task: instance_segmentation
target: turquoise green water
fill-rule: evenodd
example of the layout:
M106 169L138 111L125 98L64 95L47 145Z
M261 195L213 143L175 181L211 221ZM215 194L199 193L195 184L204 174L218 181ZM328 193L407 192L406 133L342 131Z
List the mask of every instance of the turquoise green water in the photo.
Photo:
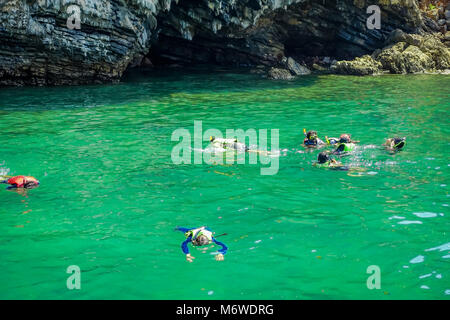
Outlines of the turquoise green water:
M291 82L274 82L252 75L229 72L180 74L174 73L131 77L118 85L48 88L17 88L0 90L0 170L5 173L33 175L41 181L41 187L22 193L0 187L0 298L41 299L423 299L450 299L449 174L449 140L450 77L436 75L361 77L322 76L301 78ZM172 132L179 128L193 129L194 120L203 120L203 129L280 129L279 172L275 175L260 175L262 164L194 165L172 163L171 152L176 143L170 140ZM347 164L367 168L360 172L331 171L312 167L318 151L305 152L301 145L303 127L317 130L321 137L348 132L361 142L354 155L341 160ZM205 251L190 247L195 263L187 263L180 249L184 234L172 231L176 225L191 227L206 225L218 233L228 233L219 239L230 247L224 261L216 262L212 254L217 247ZM408 137L406 149L393 156L379 147L385 138L395 135ZM81 270L81 290L68 290L66 267L77 264ZM366 269L371 265L379 266L381 273L381 289L368 290Z

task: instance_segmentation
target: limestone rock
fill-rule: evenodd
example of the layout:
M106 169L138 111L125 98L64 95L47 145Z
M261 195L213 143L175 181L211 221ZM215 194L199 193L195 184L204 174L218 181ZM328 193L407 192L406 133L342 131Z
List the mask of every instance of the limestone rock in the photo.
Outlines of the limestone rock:
M321 64L313 63L312 68L313 69L318 72L321 73L327 72L328 70L327 68L320 65Z
M400 42L404 42L410 45L420 46L422 41L423 41L423 37L419 35L415 34L410 34L406 33L399 29L396 29L390 33L385 43L385 46L398 43Z
M428 10L426 12L427 16L436 21L437 20L439 19L439 10L438 8L434 8L436 9Z
M356 59L352 61L340 61L332 68L338 73L364 75L387 71L394 74L419 73L430 72L439 72L450 68L450 51L446 45L442 43L438 36L429 34L423 35L411 34L407 34L400 30L395 30L389 36L386 42L387 46L382 49L374 51L370 59L365 56Z
M123 1L82 0L66 1L55 0L39 1L5 0L0 3L0 85L46 85L96 83L118 81L129 64L133 64L147 54L153 30L156 26L155 14L158 0L141 1L137 0ZM72 22L80 21L79 26ZM80 13L78 18L76 11Z
M380 73L382 65L378 61L374 60L371 56L367 55L361 56L363 57L358 57L351 61L339 61L330 68L337 74L352 75L372 75Z
M450 31L447 31L445 35L445 39L446 41L450 41Z
M276 68L271 68L268 73L268 77L271 79L278 80L291 80L295 78L290 72L290 71L286 69Z
M368 31L365 22L367 18L366 1L343 0L326 2L313 0L114 0L42 0L36 1L14 0L2 0L0 4L0 85L48 85L94 83L118 81L126 69L133 66L138 67L151 63L168 65L217 64L229 66L248 66L263 65L267 67L279 66L286 55L296 59L300 56L330 56L341 59L365 55L383 47L387 37L387 31L400 27L407 33L428 31L439 26L432 19L423 17L416 0L375 0L370 3L379 5L383 14L383 29ZM80 29L69 29L66 22L71 16L68 10L70 5L77 5L80 9ZM302 68L292 67L290 72L308 72ZM369 73L375 70L374 64L363 71Z
M300 64L293 59L294 58L289 57L287 60L287 67L290 72L294 75L306 75L311 74L311 71L306 67Z
M378 61L380 61L384 69L388 70L392 73L398 74L407 73L413 73L424 72L434 67L432 57L422 52L418 47L410 45L410 46L405 42L401 42L384 49L377 57Z

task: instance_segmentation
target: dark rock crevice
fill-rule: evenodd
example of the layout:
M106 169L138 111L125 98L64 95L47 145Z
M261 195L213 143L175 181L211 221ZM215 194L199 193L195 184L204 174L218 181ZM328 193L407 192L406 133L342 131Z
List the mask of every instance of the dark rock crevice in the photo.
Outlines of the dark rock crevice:
M366 8L370 2L362 1L312 1L308 0L298 1L284 7L262 11L253 25L247 26L245 20L240 20L231 14L262 7L262 1L253 1L251 5L242 1L243 5L234 7L228 12L216 12L207 6L208 1L198 1L190 0L174 5L170 11L158 16L158 40L151 48L149 58L157 64L187 64L191 65L209 63L236 66L263 65L270 66L282 66L286 57L293 57L300 61L307 61L316 56L331 57L338 59L348 59L372 53L376 48L381 48L391 32L399 27L408 32L422 32L425 26L417 6L413 1L403 1L407 4L381 6L383 26L381 30L368 30L366 26L367 15ZM251 18L258 14L248 14Z
M118 81L127 68L147 66L214 64L224 66L259 66L287 68L288 57L320 70L316 56L340 59L349 59L371 53L377 49L382 48L393 30L400 29L408 33L418 33L431 32L437 23L423 16L419 9L417 0L319 0L112 0L76 0L72 2L57 0L36 1L16 0L7 0L0 3L0 85L45 85L99 83ZM381 7L382 29L369 31L366 26L366 7L375 3ZM82 10L80 30L69 30L66 24L69 14L65 11L70 4L78 4Z

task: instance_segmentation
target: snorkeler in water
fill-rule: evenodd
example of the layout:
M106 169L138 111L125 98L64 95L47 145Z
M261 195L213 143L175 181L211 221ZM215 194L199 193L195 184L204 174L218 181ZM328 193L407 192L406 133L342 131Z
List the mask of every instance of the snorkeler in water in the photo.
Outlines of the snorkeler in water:
M217 138L211 135L210 140L211 144L213 144L213 146L218 147L225 149L231 149L239 151L245 151L243 152L249 151L249 147L243 143L239 142L237 139L233 138L234 139Z
M342 134L339 139L339 140L336 144L337 146L335 150L334 149L333 154L338 155L347 155L354 150L354 149L359 141L352 140L350 135L348 134Z
M21 188L30 189L39 186L40 182L35 178L31 176L25 176L21 175L19 176L9 177L9 179L1 181L0 182L1 183L9 184L10 186L7 188Z
M303 132L305 136L303 143L305 147L312 148L324 145L326 144L319 138L318 137L317 132L313 130L306 132L306 129L303 129Z
M330 137L330 138L326 136L326 143L329 145L335 145L341 143L358 143L361 141L352 140L350 134L341 134L339 138Z
M183 252L186 256L186 261L193 262L194 257L189 254L188 244L190 243L194 246L204 246L209 244L214 243L222 247L222 248L218 250L218 254L215 255L215 259L218 261L223 261L226 253L228 249L226 245L216 240L217 239L213 236L213 232L204 226L199 228L188 228L178 227L174 230L184 232L186 239L181 246Z
M338 170L347 170L348 168L344 166L343 165L342 163L334 159L330 156L328 152L320 152L318 155L317 162L313 165L319 168L326 168Z
M217 138L211 135L210 140L210 141L213 146L217 148L222 148L222 149L238 151L242 152L246 152L257 153L263 155L270 155L271 153L270 151L251 149L250 148L250 147L245 144L241 142L239 142L237 138L228 139L222 138Z
M398 151L402 150L406 143L406 137L401 138L397 137L393 138L391 138L387 139L383 146L387 147L385 148L391 151Z

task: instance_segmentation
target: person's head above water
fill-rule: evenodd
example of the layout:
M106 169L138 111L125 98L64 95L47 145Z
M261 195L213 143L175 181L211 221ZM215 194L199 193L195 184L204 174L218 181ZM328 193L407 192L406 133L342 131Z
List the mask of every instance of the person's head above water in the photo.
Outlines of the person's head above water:
M177 227L174 229L184 233L186 240L182 242L181 248L184 254L186 254L186 260L189 262L193 262L194 257L190 254L188 246L189 242L194 246L203 246L208 245L213 243L222 247L216 252L219 252L215 255L215 259L218 261L224 260L224 256L228 250L227 246L223 243L216 240L212 231L203 225L202 227L196 228L191 228ZM227 234L222 234L218 236L226 235Z
M316 140L318 137L317 132L313 130L311 130L306 133L306 138L309 140Z
M205 235L198 235L194 240L194 244L197 246L201 246L206 245L210 243L210 239Z
M405 145L406 141L406 137L398 138L400 137L396 137L391 140L393 141L392 146L393 148L398 150L402 149Z
M317 160L319 164L321 164L326 163L326 162L331 160L331 159L328 153L326 152L321 152L318 154L318 158Z
M351 138L350 134L341 134L339 141L341 143L350 143L351 139Z

